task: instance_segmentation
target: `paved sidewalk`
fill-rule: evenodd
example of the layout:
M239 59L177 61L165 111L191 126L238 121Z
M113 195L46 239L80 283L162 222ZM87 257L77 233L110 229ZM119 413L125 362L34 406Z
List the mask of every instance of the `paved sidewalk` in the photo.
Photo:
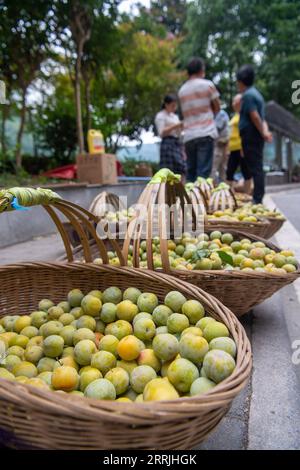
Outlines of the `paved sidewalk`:
M0 249L0 265L25 261L43 261L54 260L64 253L64 248L62 240L58 234L53 234L48 236L36 238L30 241L10 246Z
M295 339L300 340L300 280L292 286L288 286L246 315L241 320L251 341L253 352L253 370L251 379L247 387L235 400L229 412L217 428L198 449L206 449L300 449L300 367L292 364L292 344ZM300 204L300 190L286 193L278 193L267 196L266 201L272 207L276 204L290 219L276 236L274 241L279 245L295 249L300 260L300 216L298 208ZM58 235L51 235L0 250L0 264L13 263L22 260L51 260L61 255L64 249Z

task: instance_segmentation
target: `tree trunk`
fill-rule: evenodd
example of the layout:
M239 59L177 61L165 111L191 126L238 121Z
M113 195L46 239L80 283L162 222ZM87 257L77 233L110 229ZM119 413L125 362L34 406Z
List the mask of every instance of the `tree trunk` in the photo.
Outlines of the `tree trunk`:
M4 104L2 108L2 114L1 133L1 148L3 156L3 158L5 158L7 149L6 142L6 122L8 118L9 114L9 106L8 104Z
M76 118L77 136L79 151L80 154L84 153L85 149L84 144L84 140L82 120L81 94L80 82L81 76L81 62L82 56L83 44L79 44L77 54L75 72L75 92L76 114Z
M85 97L86 117L86 128L87 130L91 129L92 122L90 108L91 102L91 98L90 79L87 73L84 77L85 89Z
M81 96L81 90L80 86L81 82L81 73L83 50L85 43L90 39L91 33L91 23L89 9L82 6L81 2L75 1L71 12L71 21L70 26L73 38L76 45L76 50L77 54L75 68L75 94L76 116L77 139L78 143L79 151L81 153L85 152L82 117Z
M234 75L232 69L231 69L229 73L230 74L229 77L230 77L229 80L229 97L230 109L232 109L232 105L234 92L234 85L235 87L234 80Z
M32 136L33 144L33 154L36 160L37 158L38 160L38 151L37 140L36 135L34 121L33 123L32 111L29 107L27 111L28 113L28 119L30 126L30 131Z
M17 135L16 148L15 152L16 168L21 170L22 166L22 160L21 143L25 125L26 115L26 98L27 88L24 88L22 92L22 104L20 116L20 123L19 130Z

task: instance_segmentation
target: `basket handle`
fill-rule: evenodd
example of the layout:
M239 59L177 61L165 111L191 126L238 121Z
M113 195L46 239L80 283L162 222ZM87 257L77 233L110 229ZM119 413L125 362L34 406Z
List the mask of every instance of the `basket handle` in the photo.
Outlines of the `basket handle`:
M143 238L143 231L146 239L146 255L147 267L152 270L156 269L155 262L155 255L152 244L154 222L157 222L157 233L160 243L160 249L161 265L165 273L171 272L168 248L168 239L175 233L177 218L172 210L167 213L167 208L173 206L175 211L180 210L180 223L184 229L185 218L191 218L193 228L196 228L197 221L196 217L195 202L192 202L183 185L178 179L176 175L172 176L169 171L166 174L172 179L157 177L161 174L165 177L164 173L157 173L146 187L138 200L138 204L143 208L142 219L139 214L129 223L123 246L123 254L125 259L128 259L129 249L132 243L133 255L132 260L133 266L139 268L141 264L140 259L140 245ZM185 214L185 208L188 204L191 208L191 214ZM169 238L167 228L171 229ZM157 208L157 213L154 214L154 208Z
M236 198L234 192L230 186L229 191L233 199L234 203L234 209L237 209L238 207L238 203Z
M93 261L92 253L90 248L91 238L95 241L97 247L104 264L109 264L109 260L106 247L103 241L98 235L95 227L98 222L98 217L87 210L76 204L62 199L55 193L49 190L44 190L40 189L38 194L36 190L29 188L13 188L13 190L8 190L0 192L0 213L9 210L14 210L16 206L11 204L15 199L14 194L29 194L32 196L28 202L27 206L41 205L53 221L62 239L66 253L68 262L74 261L74 257L70 238L62 222L61 217L65 217L72 226L72 227L77 234L83 249L83 255L85 262L89 263ZM125 265L124 257L120 248L116 240L108 236L109 240L119 259L121 265ZM22 203L26 208L26 200L24 196ZM29 193L24 193L25 189ZM42 191L47 191L47 193L42 193Z
M103 206L110 205L115 209L113 210L118 211L120 207L120 210L125 209L125 207L118 195L104 191L103 191L96 196L92 202L89 208L89 211L99 216L99 212L97 210L98 205L99 206Z

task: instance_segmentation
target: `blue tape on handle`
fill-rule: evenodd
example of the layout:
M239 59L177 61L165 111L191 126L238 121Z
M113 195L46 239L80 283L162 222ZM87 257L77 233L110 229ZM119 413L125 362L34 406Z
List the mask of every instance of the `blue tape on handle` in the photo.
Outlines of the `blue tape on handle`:
M16 197L14 197L12 202L11 205L15 210L24 211L30 210L29 209L23 206L19 205L18 201Z

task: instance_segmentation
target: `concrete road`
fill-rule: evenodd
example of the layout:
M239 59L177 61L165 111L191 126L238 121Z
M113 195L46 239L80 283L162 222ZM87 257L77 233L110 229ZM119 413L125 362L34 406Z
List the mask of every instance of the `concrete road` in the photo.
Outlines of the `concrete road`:
M295 340L300 340L300 279L291 286L287 286L241 319L251 341L253 353L253 370L251 380L247 388L235 401L229 413L216 430L199 448L204 449L259 449L263 450L278 449L300 449L300 365L294 365L292 361L293 350L292 345ZM264 202L271 207L277 206L289 220L273 239L274 243L281 247L290 248L296 251L297 256L300 260L300 189L269 194Z
M246 315L241 320L251 341L253 350L253 371L251 379L247 387L234 402L232 408L217 428L198 449L300 449L300 365L296 366L292 363L293 341L300 340L300 279L292 286L288 286ZM272 207L277 206L290 219L276 236L274 242L280 246L295 249L300 260L300 190L292 190L268 195L265 202ZM60 255L63 249L59 238L55 234L0 250L0 264L25 260L50 260Z

